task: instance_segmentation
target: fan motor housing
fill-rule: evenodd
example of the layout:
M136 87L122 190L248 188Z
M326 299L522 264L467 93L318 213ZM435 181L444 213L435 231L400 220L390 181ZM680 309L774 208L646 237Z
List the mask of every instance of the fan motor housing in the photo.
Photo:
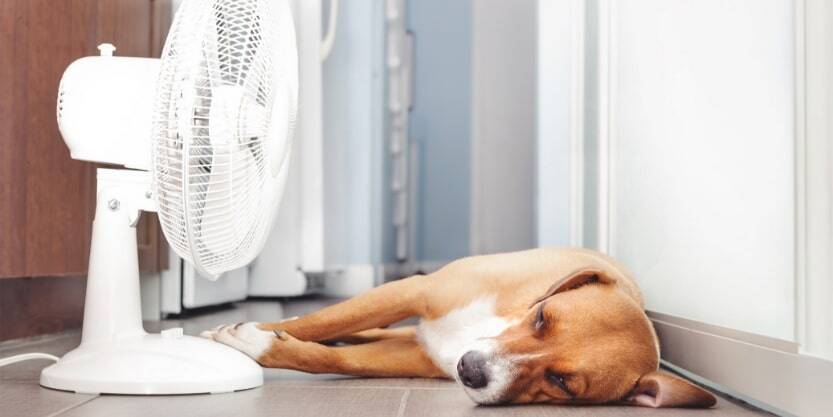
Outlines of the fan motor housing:
M151 168L151 146L153 109L156 86L161 61L157 59L103 56L92 56L76 60L65 71L60 83L57 105L57 116L59 129L73 159L121 165L130 168L147 170Z

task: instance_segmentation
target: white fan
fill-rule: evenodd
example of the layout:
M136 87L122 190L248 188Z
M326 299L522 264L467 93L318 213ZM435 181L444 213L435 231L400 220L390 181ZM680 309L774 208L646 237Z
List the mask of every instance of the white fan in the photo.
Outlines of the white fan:
M85 393L153 394L217 393L252 388L262 384L262 368L242 353L212 341L183 335L180 328L149 335L142 328L135 226L141 211L158 211L165 235L177 254L192 263L203 275L215 277L226 271L244 266L255 258L267 238L282 194L288 170L297 105L298 59L292 13L286 0L186 0L176 15L161 60L113 57L113 45L100 45L102 56L81 58L68 66L61 81L58 104L58 125L73 158L118 165L133 169L99 169L97 196L81 345L41 373L41 386Z

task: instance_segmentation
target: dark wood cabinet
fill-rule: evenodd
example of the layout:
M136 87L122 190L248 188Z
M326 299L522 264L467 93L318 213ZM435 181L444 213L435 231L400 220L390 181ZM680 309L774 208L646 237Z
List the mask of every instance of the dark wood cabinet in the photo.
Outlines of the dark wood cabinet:
M64 70L74 59L98 53L96 46L104 41L116 44L118 56L158 56L170 21L170 0L1 0L0 5L0 277L82 276L86 274L95 201L95 165L71 159L57 128L55 113L58 84ZM145 271L158 271L166 266L168 251L155 216L145 214L139 228L140 264Z

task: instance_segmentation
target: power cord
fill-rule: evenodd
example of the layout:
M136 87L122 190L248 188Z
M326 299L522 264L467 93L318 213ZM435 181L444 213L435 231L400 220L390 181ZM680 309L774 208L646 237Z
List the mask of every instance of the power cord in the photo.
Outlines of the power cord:
M53 361L57 362L59 358L53 355L44 353L27 353L0 359L0 367L12 364L29 360L44 359Z

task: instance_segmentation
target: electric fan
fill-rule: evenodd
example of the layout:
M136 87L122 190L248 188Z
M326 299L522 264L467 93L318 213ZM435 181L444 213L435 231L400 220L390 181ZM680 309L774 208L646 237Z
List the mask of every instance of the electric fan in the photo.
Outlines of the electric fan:
M100 45L101 56L80 58L67 68L60 83L57 113L59 128L73 158L123 166L130 169L98 169L96 214L94 219L81 345L41 372L41 386L83 393L146 394L219 393L251 388L262 385L262 369L246 355L214 341L182 335L182 328L149 335L142 328L135 226L141 211L157 211L166 237L172 248L205 276L214 276L250 263L262 248L281 198L288 170L297 105L298 58L293 17L287 0L185 0L176 15L161 59L114 57L112 44Z

